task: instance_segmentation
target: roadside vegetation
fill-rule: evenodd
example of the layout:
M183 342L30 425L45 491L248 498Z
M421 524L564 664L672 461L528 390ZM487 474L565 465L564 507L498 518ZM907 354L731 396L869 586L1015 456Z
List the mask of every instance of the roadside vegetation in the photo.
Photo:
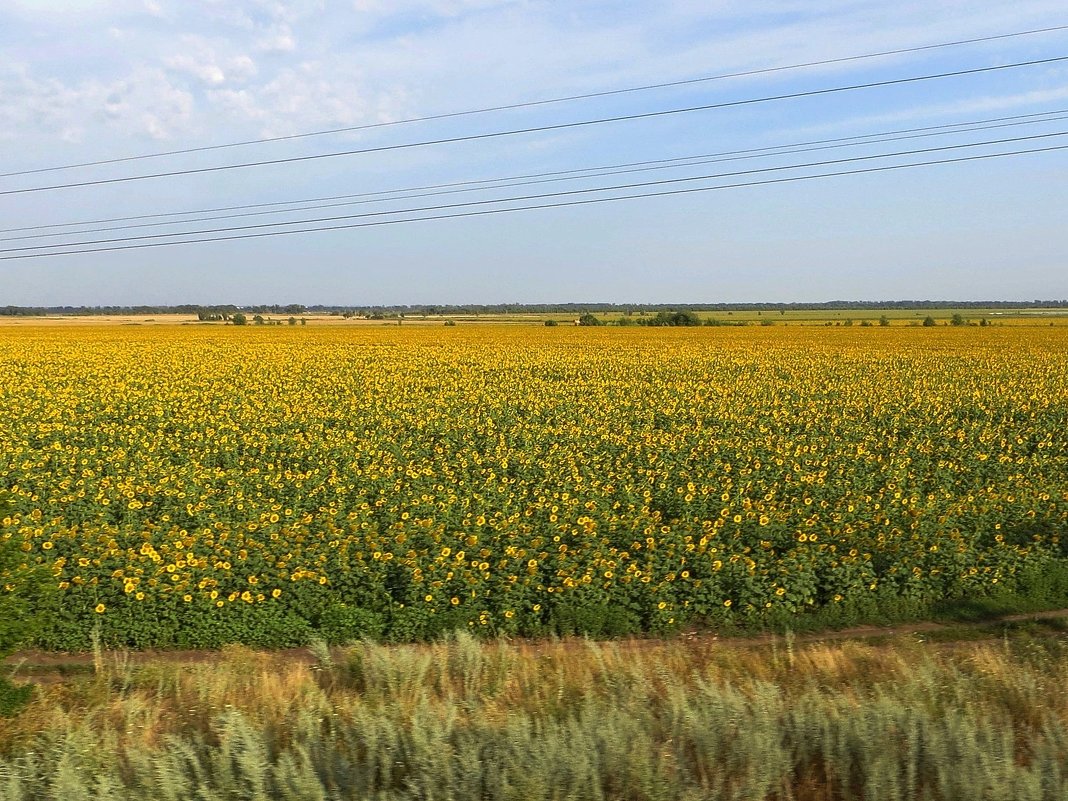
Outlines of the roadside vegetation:
M27 559L26 552L21 546L21 540L8 534L0 537L0 641L0 662L17 648L29 642L37 631L43 609L54 583L49 571ZM12 683L6 673L0 673L0 719L15 714L29 700L32 690L30 686ZM0 494L0 515L11 512L12 504L9 498Z
M1031 625L976 642L926 643L913 636L880 643L799 643L788 637L752 646L717 641L480 643L465 632L429 646L314 646L315 662L233 648L199 662L161 660L135 666L121 655L100 656L94 673L41 686L30 707L0 730L0 801L48 799L379 799L383 801L435 798L530 801L571 798L639 801L669 799L759 801L1053 799L1068 795L1068 646L1060 626L1038 631Z

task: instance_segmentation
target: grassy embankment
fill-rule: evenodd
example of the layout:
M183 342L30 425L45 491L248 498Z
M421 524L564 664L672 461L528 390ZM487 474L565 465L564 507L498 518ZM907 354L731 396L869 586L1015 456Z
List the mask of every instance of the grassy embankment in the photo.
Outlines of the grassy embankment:
M976 642L924 643L914 636L877 644L776 642L729 645L712 639L682 642L480 644L466 635L429 646L318 648L316 663L235 648L202 663L155 662L139 665L111 657L98 659L95 675L43 687L30 707L0 732L0 801L39 799L523 799L867 799L1054 799L1068 795L1068 645L1062 623L1044 629L1002 630L1002 636Z

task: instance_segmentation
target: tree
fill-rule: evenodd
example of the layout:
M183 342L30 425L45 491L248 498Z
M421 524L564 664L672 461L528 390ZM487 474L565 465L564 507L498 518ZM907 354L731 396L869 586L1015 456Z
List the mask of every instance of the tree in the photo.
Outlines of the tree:
M263 316L259 314L257 314L253 317L253 321L255 325L265 325L265 320Z
M21 541L10 535L6 538L0 537L0 660L30 640L36 630L40 616L41 604L52 583L46 568L27 561L25 552L20 547ZM0 672L0 716L10 716L19 710L32 696L32 685L14 685ZM0 517L10 515L13 510L10 499L0 496Z
M603 321L598 318L591 313L587 312L578 318L578 326L600 326L604 324Z
M923 321L922 325L925 327L931 327L936 325L935 319L931 316L927 316Z
M288 318L288 324L291 326L296 326L297 324L297 319L292 316Z
M247 325L247 320L246 316L242 313L235 313L232 318L233 325L238 326L243 326Z
M955 313L952 317L950 323L953 326L964 326L967 322L960 313Z
M647 321L646 325L655 327L664 326L672 327L685 326L699 326L703 324L701 320L693 311L677 311L673 312L661 311L653 318Z
M885 327L890 326L890 321L888 317L884 313L879 319L879 325Z

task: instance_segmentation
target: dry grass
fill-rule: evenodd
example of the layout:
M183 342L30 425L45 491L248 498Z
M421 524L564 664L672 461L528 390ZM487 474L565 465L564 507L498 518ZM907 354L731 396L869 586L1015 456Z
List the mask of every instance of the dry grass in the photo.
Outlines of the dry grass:
M315 648L317 663L233 647L209 662L135 664L110 655L94 676L43 686L29 708L0 731L0 800L53 798L57 787L99 786L98 798L517 798L735 799L956 798L1058 798L1068 790L1068 644L1054 638L935 645L908 636L885 643L796 643L788 638L760 646L732 647L715 641L607 644L578 641L480 643L464 635L440 643L392 647L362 644L343 649Z

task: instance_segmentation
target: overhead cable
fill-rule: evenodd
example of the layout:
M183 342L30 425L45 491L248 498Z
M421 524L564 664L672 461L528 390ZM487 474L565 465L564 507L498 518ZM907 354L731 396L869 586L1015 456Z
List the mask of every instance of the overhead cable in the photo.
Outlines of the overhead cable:
M420 213L468 207L559 198L566 196L643 188L743 176L780 171L812 168L877 159L894 158L973 147L987 146L1068 136L1068 131L1057 132L974 143L960 144L797 164L663 180L597 187L546 193L395 210L391 210L290 221L156 234L0 249L0 254L8 258L16 258L12 254L25 254L29 251L42 251L61 248L80 248L90 246L137 242L152 239L209 235L256 230L281 228L286 226L331 223L347 220ZM682 189L626 197L651 196L682 193ZM234 236L224 236L211 239L194 239L183 243L228 240ZM949 159L945 162L974 160L978 157ZM1024 152L1043 152L1063 148L1053 147ZM301 232L328 230L327 228L296 229ZM95 251L59 251L63 254ZM359 227L359 225L342 225L338 227ZM545 208L543 204L528 208ZM575 205L574 201L559 205ZM43 252L29 255L48 255ZM879 171L874 168L867 171ZM441 217L421 218L436 219Z
M763 68L594 92L402 119L286 135L181 149L10 172L0 174L0 178L158 158L345 133L409 124L606 97L736 78L747 77L850 62L1029 36L1068 30L1068 24L1034 29L842 57Z
M270 215L280 215L325 209L476 192L485 192L522 186L585 180L610 176L671 169L682 169L712 164L798 154L921 138L951 135L1032 124L1068 120L1067 112L1061 115L974 127L962 130L940 130L896 136L888 134L871 134L868 139L810 146L806 143L742 151L746 155L709 154L567 171L572 174L547 173L528 176L531 180L492 179L484 185L405 194L391 194L385 197L356 196L362 199L304 205L291 208L262 210L187 219L121 225L0 237L0 243L117 231L173 226Z
M15 255L0 255L0 261L142 249L213 242L254 239L285 235L363 228L500 214L545 209L588 205L645 198L698 193L703 192L798 182L825 178L892 171L913 168L985 160L1031 154L1068 150L1068 144L1048 147L893 165L887 165L809 175L783 177L707 187L694 187L603 198L593 198L497 209L482 209L471 211L392 220L381 220L304 229L273 231L189 240L118 245L98 248Z
M493 184L506 181L555 176L566 176L600 170L661 164L692 159L750 155L777 155L782 148L841 143L869 144L874 137L921 132L943 132L953 134L1006 126L985 124L1007 122L1011 125L1049 122L1064 119L1061 115L1068 114L1068 108L1048 111L904 129L746 149L642 161L480 179L476 179L358 193L197 209L103 218L0 229L0 233L32 231L74 226L150 219L284 206L363 198L378 198L399 193ZM175 220L160 224L177 224L191 220ZM278 213L298 209L280 209ZM61 233L79 233L69 231Z

